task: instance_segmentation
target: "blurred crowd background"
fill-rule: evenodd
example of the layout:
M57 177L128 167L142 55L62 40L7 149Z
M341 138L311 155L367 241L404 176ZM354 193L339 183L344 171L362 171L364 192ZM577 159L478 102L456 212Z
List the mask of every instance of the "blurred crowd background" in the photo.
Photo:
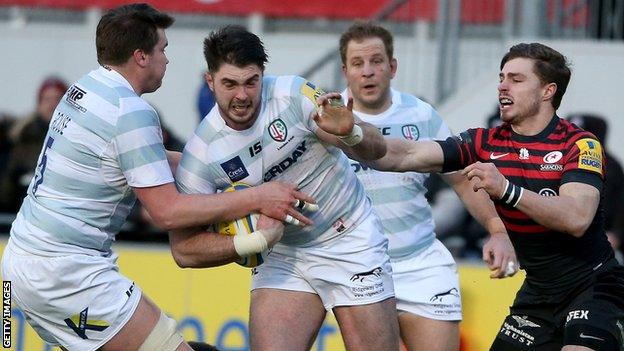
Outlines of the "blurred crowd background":
M624 173L620 164L624 156L624 122L618 105L624 98L621 86L624 75L624 0L340 0L311 0L303 2L286 0L189 0L171 1L147 1L176 17L176 22L167 33L169 40L168 55L170 62L162 88L146 97L160 113L166 149L181 151L186 140L213 103L211 93L203 82L202 40L211 30L226 24L243 24L263 39L271 56L266 74L294 74L303 76L328 90L341 91L345 88L337 47L340 33L356 20L377 20L395 34L395 50L400 69L392 85L397 89L412 93L433 104L455 132L477 126L493 126L499 123L496 86L500 59L510 46L519 42L541 41L567 55L573 65L572 79L558 115L594 133L607 148L607 164L604 214L610 241L619 250L624 233ZM84 72L97 67L94 48L95 26L103 10L129 1L0 0L0 76L3 82L0 87L0 234L7 235L33 174L52 113L68 86ZM456 195L436 175L428 179L428 198L433 207L437 235L457 258L480 259L485 232L469 215ZM145 242L167 242L167 234L152 226L148 215L138 205L118 239Z

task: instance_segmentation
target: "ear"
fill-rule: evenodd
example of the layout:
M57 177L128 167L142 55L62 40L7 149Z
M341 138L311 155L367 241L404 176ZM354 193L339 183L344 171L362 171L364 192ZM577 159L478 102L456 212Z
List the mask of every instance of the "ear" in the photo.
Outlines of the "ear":
M141 67L143 68L147 66L148 62L148 55L143 51L139 49L136 49L133 53L133 58L136 64Z
M398 62L396 58L392 58L390 61L390 64L391 78L394 78L396 74L398 67Z
M553 100L552 99L557 91L557 87L556 83L548 83L544 88L543 97L543 101Z
M205 74L205 80L208 85L209 89L214 93L214 81L212 76L208 70Z
M344 76L346 77L347 73L347 69L345 64L342 64L341 68Z

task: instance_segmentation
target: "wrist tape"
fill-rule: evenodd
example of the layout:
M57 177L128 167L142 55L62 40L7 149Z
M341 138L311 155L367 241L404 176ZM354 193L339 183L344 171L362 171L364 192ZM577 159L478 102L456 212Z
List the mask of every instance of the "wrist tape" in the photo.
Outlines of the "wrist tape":
M237 235L233 237L233 241L235 250L240 257L245 257L253 254L262 252L268 249L268 244L264 236L259 229L248 235Z
M506 179L505 188L503 193L499 201L511 206L516 207L522 197L523 193L523 188L512 183Z
M358 125L354 124L352 131L348 135L342 136L338 136L338 137L342 142L348 146L353 146L359 144L363 139L363 132L362 128Z

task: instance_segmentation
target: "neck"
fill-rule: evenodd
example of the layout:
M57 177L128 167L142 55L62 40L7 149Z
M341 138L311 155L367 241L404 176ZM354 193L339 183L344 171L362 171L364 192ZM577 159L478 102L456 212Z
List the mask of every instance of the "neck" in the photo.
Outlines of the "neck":
M135 93L140 96L144 93L143 87L140 83L141 81L137 71L132 69L126 64L122 65L103 65L104 67L115 71L124 77L129 83L132 87Z
M511 126L514 132L520 135L527 136L531 136L536 135L543 131L547 126L550 122L552 118L556 111L551 107L541 109L537 114L530 116L524 118L516 123L512 122Z

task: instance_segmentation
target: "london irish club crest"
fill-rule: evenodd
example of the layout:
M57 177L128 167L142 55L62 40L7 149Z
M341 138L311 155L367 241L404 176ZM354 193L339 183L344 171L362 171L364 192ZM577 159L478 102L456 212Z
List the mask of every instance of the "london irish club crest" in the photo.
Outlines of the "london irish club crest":
M414 125L410 124L408 125L404 125L402 128L402 133L405 138L410 140L414 140L414 141L419 139L419 129Z
M270 124L268 128L269 133L272 139L278 142L283 142L286 140L287 136L287 128L285 124L281 119L277 119Z

